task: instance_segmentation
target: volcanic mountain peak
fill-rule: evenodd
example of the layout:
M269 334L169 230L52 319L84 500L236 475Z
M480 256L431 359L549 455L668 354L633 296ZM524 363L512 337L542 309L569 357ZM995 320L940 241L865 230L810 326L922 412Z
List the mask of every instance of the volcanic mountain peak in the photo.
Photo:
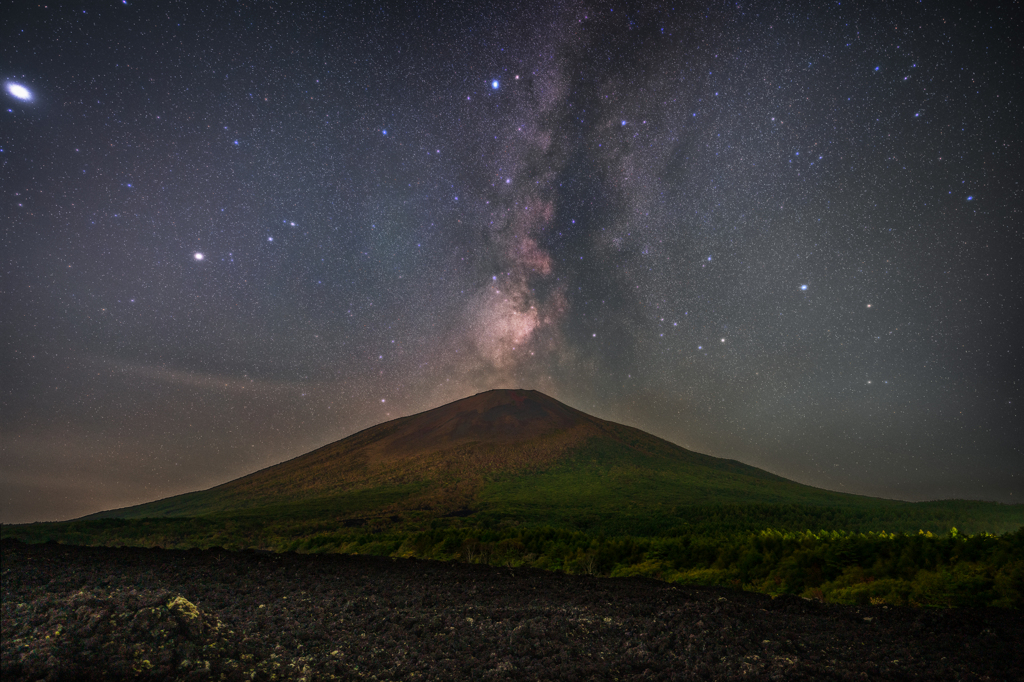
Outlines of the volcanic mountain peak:
M286 501L337 495L369 488L429 482L476 490L486 473L534 470L562 458L574 446L601 432L600 421L533 390L490 390L425 412L379 424L305 454L203 492L193 493L131 509L159 509L162 516L276 504Z
M402 425L401 434L392 441L392 445L410 445L417 448L452 445L461 442L478 442L487 443L523 441L593 422L590 417L534 390L514 389L497 389L484 392L407 418Z
M483 476L493 473L509 473L542 469L564 458L569 452L616 426L585 414L533 389L501 389L486 391L427 411L378 424L308 453L204 491L191 493L125 510L102 512L100 516L137 515L189 515L282 503L286 501L334 496L375 487L427 483L429 488L452 486L476 491L483 482Z
M98 516L192 516L308 503L315 500L352 500L359 495L382 495L400 508L444 510L482 507L533 509L545 514L561 506L583 509L631 507L641 498L656 506L663 504L797 500L832 501L842 496L812 489L738 462L700 455L634 428L593 417L532 389L490 390L421 413L379 424L306 454L205 491L182 495L124 510L105 512Z

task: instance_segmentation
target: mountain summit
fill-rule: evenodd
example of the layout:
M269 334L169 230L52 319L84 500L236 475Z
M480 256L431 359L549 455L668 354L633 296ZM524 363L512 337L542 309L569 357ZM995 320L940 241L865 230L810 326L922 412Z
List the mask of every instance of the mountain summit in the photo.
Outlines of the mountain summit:
M437 447L447 447L455 443L469 442L482 443L508 443L525 441L588 424L593 425L594 419L537 391L519 389L515 390L490 390L401 420L403 433L401 441L416 450Z
M491 390L418 414L381 423L306 454L205 491L191 493L93 516L131 518L239 513L249 510L279 508L283 514L297 505L314 505L319 509L378 511L423 510L442 513L469 508L515 515L540 515L568 508L614 514L618 508L719 503L790 503L832 504L852 501L855 497L804 486L742 463L695 453L634 428L596 418L534 390Z

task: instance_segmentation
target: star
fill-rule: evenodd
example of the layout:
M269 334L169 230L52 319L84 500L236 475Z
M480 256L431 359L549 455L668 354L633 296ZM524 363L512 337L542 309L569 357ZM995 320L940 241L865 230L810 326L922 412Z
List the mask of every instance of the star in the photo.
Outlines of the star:
M500 84L498 80L493 80L491 84L492 89L498 89Z
M205 257L203 253L199 252L195 252L193 255L194 260L198 261L202 261Z
M32 93L25 87L17 83L7 83L7 89L10 94L18 99L25 101L28 101L32 99Z

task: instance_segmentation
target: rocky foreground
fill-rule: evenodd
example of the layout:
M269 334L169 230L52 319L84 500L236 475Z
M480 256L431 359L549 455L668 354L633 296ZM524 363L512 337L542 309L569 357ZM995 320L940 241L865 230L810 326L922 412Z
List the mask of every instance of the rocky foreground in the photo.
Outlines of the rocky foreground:
M3 680L176 679L197 680L346 679L409 680L443 679L560 680L1024 680L1024 613L1005 610L930 611L879 607L835 607L791 597L776 598L710 588L683 588L644 579L603 579L481 566L371 557L96 548L25 544L9 540L2 542L2 675Z

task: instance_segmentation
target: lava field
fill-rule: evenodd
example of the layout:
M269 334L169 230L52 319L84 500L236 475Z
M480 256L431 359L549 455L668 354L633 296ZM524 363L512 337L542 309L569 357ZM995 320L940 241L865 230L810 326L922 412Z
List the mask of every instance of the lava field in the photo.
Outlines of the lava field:
M928 610L871 606L847 607L826 605L790 596L776 598L715 588L681 587L651 580L594 578L488 566L362 556L278 554L247 552L78 547L58 544L29 545L8 539L2 542L2 676L4 680L109 680L113 679L258 680L305 679L444 680L1024 680L1024 613L1012 610Z

